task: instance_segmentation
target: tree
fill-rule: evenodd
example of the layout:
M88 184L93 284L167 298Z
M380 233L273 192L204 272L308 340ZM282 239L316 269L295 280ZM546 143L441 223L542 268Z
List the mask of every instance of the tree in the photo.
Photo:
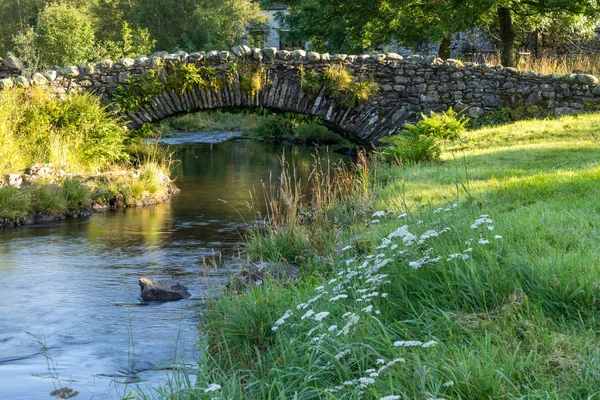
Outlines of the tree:
M194 11L194 16L197 28L199 42L196 44L203 49L228 49L236 43L240 43L246 32L247 26L259 24L265 21L266 17L260 15L260 7L255 3L249 0L199 0Z
M87 14L72 6L61 3L54 3L47 6L40 12L35 30L36 38L35 43L40 55L40 62L45 65L57 65L61 66L77 64L89 60L93 55L95 41L92 20Z

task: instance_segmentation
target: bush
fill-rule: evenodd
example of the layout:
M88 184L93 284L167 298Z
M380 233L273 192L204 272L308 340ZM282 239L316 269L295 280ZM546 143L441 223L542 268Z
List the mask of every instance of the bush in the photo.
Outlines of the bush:
M280 140L293 135L294 129L294 121L290 119L280 115L276 115L265 119L257 128L257 135L265 139L271 139Z
M438 140L435 136L428 136L420 134L416 129L408 130L403 133L379 140L390 145L378 153L388 162L395 163L402 165L409 165L437 160L439 158L441 151Z
M405 130L409 131L414 130L417 134L436 137L442 139L455 139L459 137L459 135L465 131L465 126L468 120L464 117L455 112L452 108L439 114L432 111L429 117L422 114L422 120L415 125L408 125Z
M441 152L440 140L455 139L463 132L468 121L467 119L458 115L451 107L449 110L438 114L433 111L429 117L422 115L423 119L414 125L407 125L402 133L379 140L390 145L378 153L388 162L394 162L403 165L408 165L438 160Z
M316 122L311 122L299 125L295 130L294 138L308 144L338 144L344 142L344 138L337 134L331 131L326 127Z
M89 60L92 56L95 43L93 25L91 17L71 5L60 3L50 3L40 13L35 31L36 37L36 46L39 52L42 63L49 66L54 65L64 66L69 65L75 65Z

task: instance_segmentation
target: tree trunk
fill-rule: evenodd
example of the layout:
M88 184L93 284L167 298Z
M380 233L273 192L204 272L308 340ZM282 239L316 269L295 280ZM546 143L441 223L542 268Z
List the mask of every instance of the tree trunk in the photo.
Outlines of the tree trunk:
M444 60L449 59L450 55L451 37L444 37L441 42L440 45L438 53L438 57Z
M498 10L498 14L500 26L500 33L502 45L501 61L504 67L516 67L515 56L515 35L511 12L510 8L500 7Z

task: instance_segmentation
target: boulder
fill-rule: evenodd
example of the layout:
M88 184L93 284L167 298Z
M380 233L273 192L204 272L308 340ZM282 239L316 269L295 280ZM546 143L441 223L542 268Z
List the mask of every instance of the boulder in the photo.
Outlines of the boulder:
M299 272L299 268L297 265L286 263L262 262L250 264L245 266L239 271L233 275L228 287L233 290L240 291L245 289L250 286L259 286L263 284L266 279L275 280L281 282L293 282L297 279Z
M188 298L192 295L189 292L184 286L177 282L164 280L156 281L142 277L139 279L139 283L141 290L141 297L143 301L159 301L163 302L170 301L175 301Z
M13 56L9 56L4 59L4 65L10 69L19 70L19 71L24 69L22 62L17 58Z

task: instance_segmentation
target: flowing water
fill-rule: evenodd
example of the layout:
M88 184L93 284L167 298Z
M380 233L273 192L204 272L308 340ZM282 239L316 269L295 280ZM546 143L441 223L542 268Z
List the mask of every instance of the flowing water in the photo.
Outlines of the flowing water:
M276 180L281 169L280 158L284 150L288 161L294 162L299 176L306 180L314 154L312 149L250 142L204 143L207 135L197 135L194 143L177 144L172 146L181 162L174 171L181 193L167 203L149 207L99 213L85 219L0 231L0 399L52 399L51 392L60 387L69 387L78 392L81 399L117 399L138 385L143 388L154 387L165 382L175 362L193 365L199 356L196 341L200 333L197 319L202 312L203 299L213 295L226 279L228 272L225 268L204 268L203 259L221 253L227 258L235 254L247 224L255 219L255 213L248 206L252 189L261 194L261 181ZM139 276L160 279L174 279L187 286L193 297L179 302L145 304L139 299Z

